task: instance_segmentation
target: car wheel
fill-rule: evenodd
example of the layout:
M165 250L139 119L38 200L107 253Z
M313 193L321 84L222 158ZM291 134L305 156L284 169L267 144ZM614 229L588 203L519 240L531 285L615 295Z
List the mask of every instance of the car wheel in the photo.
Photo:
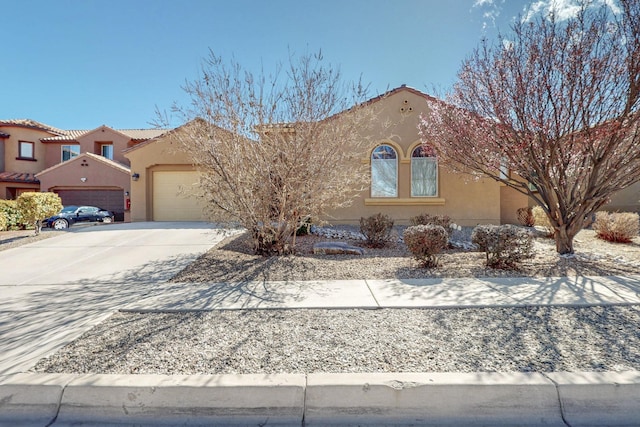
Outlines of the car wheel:
M62 229L66 229L69 227L69 223L64 219L56 219L53 223L53 228L58 230Z
M113 222L113 218L111 217L104 217L102 221L104 223L111 223Z

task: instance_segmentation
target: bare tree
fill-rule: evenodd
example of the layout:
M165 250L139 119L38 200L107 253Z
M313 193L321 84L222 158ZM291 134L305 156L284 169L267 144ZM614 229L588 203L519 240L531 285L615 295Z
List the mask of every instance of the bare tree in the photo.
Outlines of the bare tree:
M234 60L226 62L211 51L196 81L188 82L184 88L192 101L188 108L175 107L174 112L185 122L190 122L172 134L178 148L188 153L201 172L200 193L216 220L234 221L247 228L254 239L256 253L265 255L289 253L295 245L296 231L307 222L320 220L331 210L349 205L356 194L364 188L368 178L366 166L362 161L370 144L363 130L370 126L374 117L372 108L364 108L359 102L365 99L366 91L360 83L348 85L343 83L339 70L329 65L324 65L322 55L290 56L288 66L278 68L273 75L248 73Z
M576 17L560 22L552 13L529 22L519 21L514 24L509 38L500 36L496 46L484 41L462 65L457 82L446 102L434 102L429 114L422 118L420 126L424 143L433 147L441 158L461 170L490 177L530 197L545 210L555 231L557 251L562 254L573 254L573 239L597 209L605 205L612 194L640 180L640 134L638 129L640 85L640 0L620 0L620 6L607 7L610 2L595 3L584 1Z

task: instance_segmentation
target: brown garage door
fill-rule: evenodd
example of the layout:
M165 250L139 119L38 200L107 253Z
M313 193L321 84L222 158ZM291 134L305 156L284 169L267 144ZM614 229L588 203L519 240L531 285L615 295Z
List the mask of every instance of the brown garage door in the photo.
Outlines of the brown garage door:
M59 190L55 192L61 197L63 205L82 205L95 206L109 210L115 214L117 220L123 215L124 209L124 194L123 190Z

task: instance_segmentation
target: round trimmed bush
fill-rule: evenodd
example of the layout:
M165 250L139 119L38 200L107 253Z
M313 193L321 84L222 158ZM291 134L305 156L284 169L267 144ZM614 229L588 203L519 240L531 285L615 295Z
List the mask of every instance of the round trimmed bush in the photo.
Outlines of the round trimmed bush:
M416 260L426 267L436 267L438 264L438 256L446 247L448 243L448 234L446 229L440 225L429 224L423 225L409 226L403 233L403 239L409 250L413 255Z

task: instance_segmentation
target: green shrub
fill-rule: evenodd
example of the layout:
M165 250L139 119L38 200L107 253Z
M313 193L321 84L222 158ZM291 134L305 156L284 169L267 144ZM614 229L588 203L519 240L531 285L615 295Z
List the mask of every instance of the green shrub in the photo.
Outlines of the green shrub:
M22 216L17 204L17 200L0 200L0 210L4 215L6 222L5 229L10 230L24 229L25 228L23 223Z
M632 213L626 212L622 213L600 212L596 212L593 227L598 238L611 242L624 243L630 243L634 237L638 236L640 225L640 216L636 213Z
M410 218L410 223L412 226L423 225L437 225L443 227L448 234L449 238L453 230L452 227L452 221L450 217L446 215L431 215L427 213L424 213Z
M7 228L8 221L4 213L5 212L0 211L0 231L5 231Z
M500 226L492 225L480 225L475 227L472 233L472 241L481 251L485 252L486 258L486 266L494 268L515 268L520 261L532 255L533 249L533 239L531 234L528 230L512 225L504 225Z
M443 226L430 224L418 225L408 227L403 233L403 239L409 250L413 255L416 260L426 267L436 267L438 264L438 256L447 245L449 236L447 231Z
M544 230L547 237L553 237L555 234L555 230L551 223L547 214L542 207L538 206L534 206L532 210L532 214L534 219L534 225L540 227Z
M535 224L535 219L531 207L525 207L517 209L517 218L521 225L528 227L533 227Z
M62 208L62 203L61 199L57 194L49 192L25 192L20 195L17 200L18 207L25 223L33 225L35 229L35 234L39 234L41 227L41 221L48 217L57 214Z
M367 218L361 217L360 222L360 231L365 236L367 245L371 247L383 247L390 239L392 229L395 221L388 216L378 213Z

